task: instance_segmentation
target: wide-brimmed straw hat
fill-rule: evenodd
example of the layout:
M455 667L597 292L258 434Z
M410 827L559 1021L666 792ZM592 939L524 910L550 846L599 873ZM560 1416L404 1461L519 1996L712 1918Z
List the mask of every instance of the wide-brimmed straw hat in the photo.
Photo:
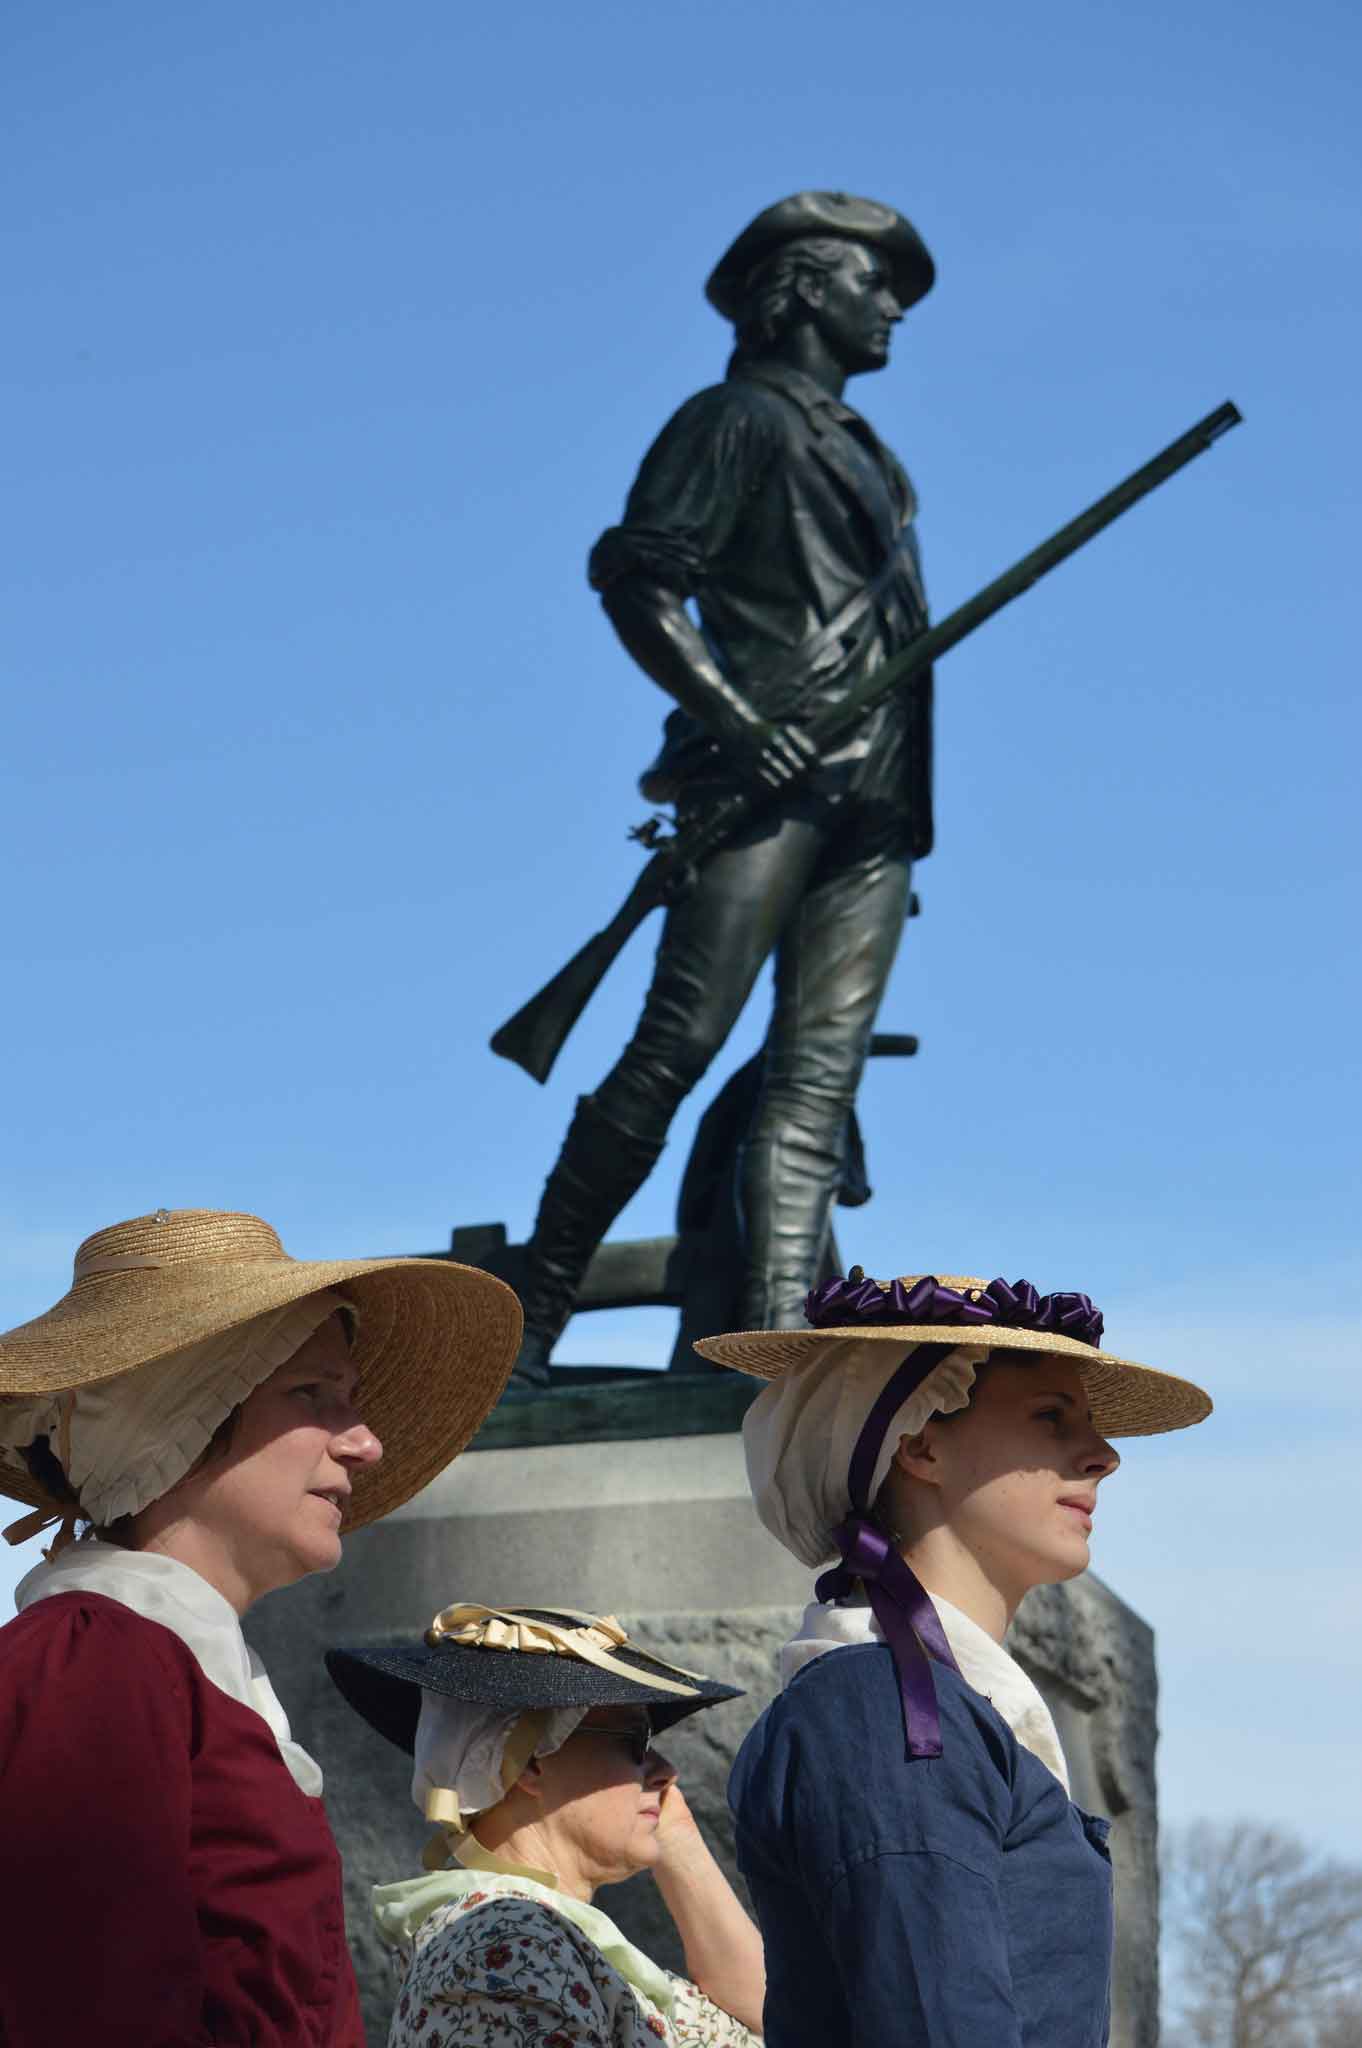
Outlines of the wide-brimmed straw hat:
M509 1713L619 1705L645 1706L654 1730L663 1729L704 1708L742 1696L740 1690L676 1666L633 1643L615 1618L562 1609L536 1608L501 1610L460 1602L437 1614L420 1645L330 1649L325 1660L331 1677L347 1701L376 1731L408 1753L413 1752L423 1691Z
M449 1261L407 1258L298 1261L286 1254L273 1227L251 1214L197 1210L159 1211L96 1232L78 1247L71 1290L45 1314L0 1336L0 1397L69 1391L130 1371L324 1289L336 1289L354 1304L359 1321L352 1358L359 1371L363 1417L383 1444L382 1462L355 1470L344 1527L354 1529L397 1507L437 1475L468 1442L499 1397L508 1377L521 1335L521 1307L513 1291L488 1273ZM61 1507L25 1472L0 1465L0 1492L35 1507Z
M846 1278L836 1277L812 1291L805 1309L811 1325L802 1330L736 1332L699 1340L694 1348L710 1361L771 1381L812 1359L827 1343L855 1339L871 1343L985 1345L992 1351L1045 1353L1072 1360L1081 1374L1097 1429L1105 1436L1149 1435L1200 1423L1212 1411L1212 1399L1192 1382L1100 1349L1104 1319L1087 1296L1070 1292L1041 1296L1029 1282L986 1281L972 1276L908 1275L880 1284L853 1267Z

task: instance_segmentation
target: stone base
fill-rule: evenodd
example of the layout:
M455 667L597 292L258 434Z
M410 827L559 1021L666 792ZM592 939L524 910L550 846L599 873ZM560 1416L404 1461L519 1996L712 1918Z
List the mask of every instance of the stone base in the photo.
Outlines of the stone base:
M740 1436L726 1435L547 1445L467 1454L402 1510L348 1539L341 1570L265 1600L247 1623L299 1737L324 1766L328 1805L347 1871L347 1913L372 2048L383 2048L395 1979L370 1924L370 1885L417 1873L427 1828L410 1800L410 1760L377 1738L342 1702L321 1664L324 1648L413 1638L442 1606L465 1597L503 1606L541 1604L615 1613L630 1632L672 1660L743 1688L747 1697L694 1716L668 1735L665 1744L707 1837L736 1883L725 1785L736 1746L775 1691L778 1648L796 1631L811 1577L760 1528L747 1492ZM1152 1633L1099 1581L1091 1577L1030 1596L1018 1618L1009 1646L1033 1675L1056 1716L1080 1804L1112 1818L1118 1928L1112 2048L1156 2048L1158 2007L1156 1818L1153 1764L1156 1694ZM599 1903L641 1947L674 1969L682 1966L679 1943L653 1884L642 1877L600 1893Z

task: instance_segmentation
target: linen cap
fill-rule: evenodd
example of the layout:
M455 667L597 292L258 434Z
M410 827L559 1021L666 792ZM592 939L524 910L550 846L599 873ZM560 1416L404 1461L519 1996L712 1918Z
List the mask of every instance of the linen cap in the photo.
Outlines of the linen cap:
M341 1294L326 1288L128 1372L57 1393L10 1397L0 1405L0 1461L45 1436L77 1501L69 1516L105 1528L162 1497L195 1465L228 1415L280 1366L286 1363L333 1314L343 1315L352 1330L356 1311Z
M412 1799L424 1817L451 1823L462 1832L472 1817L497 1805L532 1759L554 1754L580 1725L587 1708L529 1711L485 1707L423 1690L413 1746Z
M901 1343L869 1345L851 1337L810 1352L800 1366L768 1382L744 1416L742 1429L749 1482L759 1519L782 1546L811 1569L827 1563L837 1555L836 1531L852 1510L850 1475L853 1453L870 1412L900 1366L917 1347ZM865 1507L874 1503L902 1437L916 1435L932 1415L953 1413L967 1405L977 1368L987 1354L985 1346L965 1344L947 1352L887 1420L868 1483Z

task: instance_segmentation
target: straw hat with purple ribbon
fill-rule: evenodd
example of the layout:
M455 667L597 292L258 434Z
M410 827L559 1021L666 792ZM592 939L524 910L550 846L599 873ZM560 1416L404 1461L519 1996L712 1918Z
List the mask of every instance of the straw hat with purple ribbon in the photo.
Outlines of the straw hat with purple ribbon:
M352 1357L358 1369L363 1416L383 1444L382 1462L356 1471L344 1527L357 1528L400 1505L441 1471L469 1441L501 1394L517 1351L523 1318L513 1290L486 1272L448 1261L400 1257L302 1261L289 1257L272 1226L246 1213L164 1209L99 1231L80 1244L71 1289L45 1314L0 1336L0 1441L7 1412L36 1396L65 1394L129 1375L227 1333L329 1290L355 1317ZM0 1494L57 1513L65 1509L14 1453L0 1457Z
M1156 1434L1200 1423L1212 1411L1211 1397L1191 1382L1103 1350L1104 1318L1087 1295L1070 1291L1041 1295L1030 1282L960 1276L908 1275L881 1283L853 1267L848 1275L831 1278L810 1292L805 1311L809 1327L795 1331L744 1331L702 1339L694 1348L707 1359L762 1379L773 1380L811 1359L827 1342L852 1339L914 1345L986 1344L990 1351L1040 1352L1072 1359L1083 1377L1096 1427L1106 1436Z
M1088 1395L1094 1425L1104 1436L1155 1434L1203 1421L1213 1404L1200 1387L1102 1350L1103 1317L1087 1295L1071 1291L1041 1295L1030 1282L914 1274L880 1284L856 1267L815 1287L806 1300L806 1330L735 1333L703 1340L695 1348L707 1358L769 1382L744 1416L744 1440L757 1514L771 1533L806 1564L841 1558L815 1582L818 1602L845 1602L862 1589L894 1658L903 1712L907 1756L933 1759L943 1751L932 1665L959 1669L930 1597L897 1545L875 1521L874 1502L897 1442L935 1414L954 1412L967 1403L978 1363L993 1352L1061 1357L1076 1365ZM883 1371L870 1355L888 1345Z

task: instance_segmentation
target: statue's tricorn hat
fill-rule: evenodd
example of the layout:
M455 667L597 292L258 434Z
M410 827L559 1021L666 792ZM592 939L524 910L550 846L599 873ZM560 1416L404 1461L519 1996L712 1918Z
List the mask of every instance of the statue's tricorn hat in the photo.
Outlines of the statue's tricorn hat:
M724 317L733 322L739 317L746 284L754 269L784 243L804 237L833 237L861 243L878 250L888 266L896 294L905 309L917 302L932 288L936 266L913 226L896 210L880 203L839 192L804 191L767 207L743 230L714 269L705 286L708 299Z

